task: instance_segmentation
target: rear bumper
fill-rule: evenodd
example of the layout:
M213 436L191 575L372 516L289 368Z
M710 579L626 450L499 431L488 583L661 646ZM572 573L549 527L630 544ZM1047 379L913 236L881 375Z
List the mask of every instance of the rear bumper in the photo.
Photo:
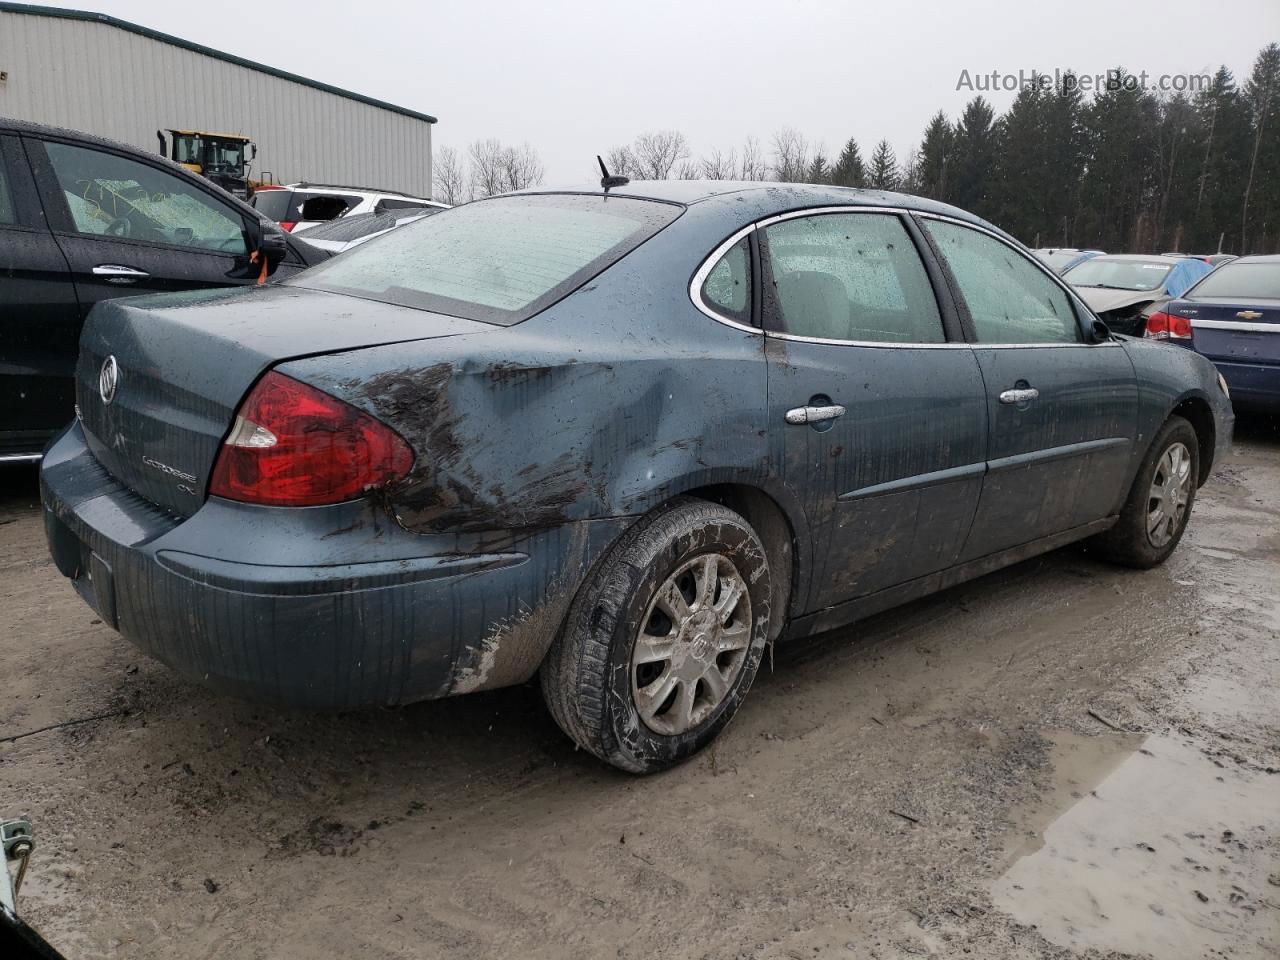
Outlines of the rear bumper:
M369 501L306 509L258 507L210 498L190 519L172 516L115 481L89 452L78 424L72 426L49 446L40 473L46 535L56 566L105 621L138 647L188 677L237 696L285 704L331 709L406 702L523 682L535 673L591 560L625 527L625 520L582 521L544 530L424 536L409 533Z
M1270 409L1280 409L1280 365L1244 363L1231 361L1213 360L1214 364L1227 382L1233 403L1240 406Z

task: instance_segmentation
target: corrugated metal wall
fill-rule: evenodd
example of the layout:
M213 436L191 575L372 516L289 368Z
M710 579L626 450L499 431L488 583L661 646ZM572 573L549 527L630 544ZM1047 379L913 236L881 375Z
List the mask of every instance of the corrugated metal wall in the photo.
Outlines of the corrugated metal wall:
M392 189L429 197L431 188L431 123L316 89L105 24L0 11L0 69L8 73L8 81L0 84L0 116L58 125L120 140L150 151L158 151L156 129L180 128L244 134L255 140L258 150L252 176L271 171L279 182L305 180Z

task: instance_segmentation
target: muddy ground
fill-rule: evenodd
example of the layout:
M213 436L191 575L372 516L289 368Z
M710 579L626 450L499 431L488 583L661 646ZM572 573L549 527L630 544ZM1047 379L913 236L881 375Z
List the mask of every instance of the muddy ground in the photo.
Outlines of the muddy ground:
M572 748L543 711L534 686L387 711L323 717L274 711L219 698L178 679L103 627L46 560L31 470L0 476L0 738L0 789L0 813L32 816L39 842L19 907L68 957L171 957L886 958L918 957L1047 958L1122 956L1276 958L1280 942L1280 428L1257 421L1240 424L1236 455L1201 492L1187 537L1166 567L1145 573L1113 569L1070 549L1029 562L812 642L782 648L715 749L675 771L641 780L614 772Z

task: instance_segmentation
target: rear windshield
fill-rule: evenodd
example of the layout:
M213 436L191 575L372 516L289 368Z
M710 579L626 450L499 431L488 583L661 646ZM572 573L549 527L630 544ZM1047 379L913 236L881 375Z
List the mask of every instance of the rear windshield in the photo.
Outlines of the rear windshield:
M1197 299L1204 297L1240 299L1280 300L1280 263L1242 263L1236 262L1223 265L1207 276L1189 293L1190 298Z
M680 206L630 198L577 195L524 195L480 201L447 210L406 226L310 270L287 283L498 324L519 323L563 297L674 220L682 210Z
M296 222L307 219L331 220L358 204L361 198L357 196L298 190L260 190L251 197L251 205L269 219L279 222ZM302 205L312 198L323 198L307 210L309 217L302 216Z
M348 242L396 227L397 220L391 213L381 214L374 213L345 217L315 226L305 233L307 241L324 240L338 242Z
M1069 270L1062 278L1074 285L1138 291L1157 289L1175 264L1171 261L1129 261L1109 260L1099 257L1085 261Z

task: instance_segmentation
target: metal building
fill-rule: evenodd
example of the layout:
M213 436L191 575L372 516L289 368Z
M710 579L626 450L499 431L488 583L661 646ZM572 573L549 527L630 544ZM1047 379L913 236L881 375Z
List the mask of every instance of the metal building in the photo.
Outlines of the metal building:
M429 198L432 185L431 140L434 117L264 65L102 14L0 1L0 116L62 126L122 141L158 152L157 130L175 128L245 134L258 145L251 176L274 175L276 182L308 181L389 189Z

